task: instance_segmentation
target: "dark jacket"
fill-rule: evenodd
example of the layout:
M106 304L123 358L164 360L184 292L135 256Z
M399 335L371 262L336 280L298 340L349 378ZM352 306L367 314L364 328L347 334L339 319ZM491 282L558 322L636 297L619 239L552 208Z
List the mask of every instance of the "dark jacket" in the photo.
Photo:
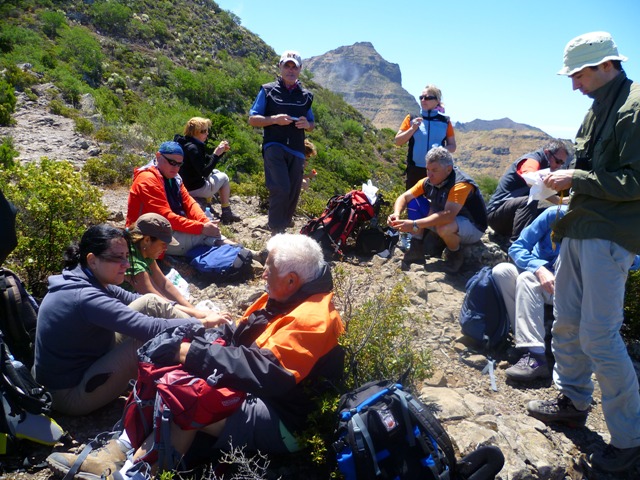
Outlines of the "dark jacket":
M70 270L63 270L62 274L49 277L49 288L39 309L37 326L35 352L35 372L37 381L50 389L60 389L71 388L79 384L86 370L97 360L113 348L117 332L144 342L169 327L188 323L201 324L197 319L166 319L147 316L128 307L128 304L141 296L113 285L104 288L91 273L78 266Z
M205 179L209 177L219 162L223 155L207 154L204 143L190 136L183 136L178 134L174 136L174 141L178 143L182 146L184 154L184 162L180 169L179 173L187 190L190 191L197 190L205 185Z
M484 232L487 227L487 214L485 204L480 189L474 180L457 167L454 167L451 173L443 183L437 186L430 185L428 178L425 178L423 185L424 195L430 202L430 211L435 213L443 210L448 199L449 192L454 185L460 183L470 183L475 189L470 193L458 215L468 218L480 231Z
M281 78L276 81L262 85L264 91L266 96L266 103L265 116L281 114L287 114L295 117L306 116L309 109L311 108L313 100L313 94L300 85L300 82L289 92ZM273 142L282 144L294 150L304 153L304 147L305 131L295 127L294 123L286 125L274 125L268 126L263 128L264 134L263 145Z
M248 309L236 328L226 326L222 337L228 342L226 346L196 338L192 343L185 362L185 369L204 378L214 373L221 375L218 385L243 391L259 397L274 408L287 428L293 431L302 429L308 414L317 407L310 399L322 384L321 379L337 379L342 375L344 358L342 350L337 341L344 328L339 315L333 305L331 270L327 266L321 277L304 285L296 294L285 303L275 302L265 294Z
M515 160L500 179L499 183L487 206L487 212L493 212L505 202L510 199L529 195L530 187L522 177L517 173L517 169L524 159L532 159L539 163L539 170L549 168L550 164L542 148L533 152L527 153Z

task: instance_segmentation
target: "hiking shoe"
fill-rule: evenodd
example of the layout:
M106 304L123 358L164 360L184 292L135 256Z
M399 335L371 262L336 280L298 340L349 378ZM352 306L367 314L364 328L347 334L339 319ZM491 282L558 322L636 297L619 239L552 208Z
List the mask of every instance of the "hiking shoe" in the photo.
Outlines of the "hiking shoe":
M127 451L126 447L116 440L112 439L106 445L91 452L83 462L73 478L83 480L99 480L104 476L108 476L119 470L123 467L127 457ZM67 453L55 452L48 456L46 461L51 469L56 473L62 476L66 475L78 459L79 455Z
M442 254L445 249L446 245L439 235L429 230L425 235L424 242L424 246L425 254L429 257L437 258L441 258Z
M458 273L462 267L464 263L464 255L461 247L457 251L452 251L447 248L445 250L445 263L443 268L446 273L453 274Z
M520 358L517 363L505 371L506 375L509 379L521 382L528 382L538 378L550 378L550 372L547 364L542 357L538 357L528 352Z
M584 426L588 415L589 409L583 410L576 409L571 400L563 394L559 394L557 398L553 400L536 400L528 402L527 409L529 415L545 423L563 423L573 427Z
M237 215L232 212L231 209L224 209L223 208L222 213L220 218L223 224L227 225L235 222L239 222L243 219Z
M403 259L403 263L408 264L416 263L419 264L425 264L424 245L424 239L420 239L413 237L411 239L410 246L408 250L405 254Z
M640 446L623 449L616 448L612 445L607 445L603 452L592 453L589 458L593 467L604 472L617 473L626 472L631 470L636 464L640 462Z

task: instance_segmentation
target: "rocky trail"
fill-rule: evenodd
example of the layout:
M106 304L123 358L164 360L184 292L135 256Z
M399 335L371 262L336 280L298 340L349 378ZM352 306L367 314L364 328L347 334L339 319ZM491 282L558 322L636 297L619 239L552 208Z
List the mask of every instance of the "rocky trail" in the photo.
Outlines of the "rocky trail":
M505 259L500 247L486 234L483 242L465 250L467 264L461 273L450 277L440 270L440 260L430 259L426 266L413 265L407 272L401 269L402 252L397 248L390 259L357 257L353 256L339 263L354 280L354 298L363 299L406 280L406 290L411 300L407 313L420 321L414 332L414 341L431 349L435 374L421 383L417 392L443 422L459 454L465 454L480 445L489 444L499 446L507 459L499 479L599 479L640 478L640 469L622 475L608 476L590 470L585 459L590 453L603 449L609 438L600 407L597 383L592 411L584 428L550 427L526 415L526 402L535 398L552 398L557 394L550 380L541 380L527 387L507 382L504 371L518 357L511 349L498 356L495 371L497 391L491 389L489 377L480 371L488 360L482 355L473 356L462 362L459 354L466 348L461 341L458 314L463 297L466 280L483 264L494 264ZM16 126L0 128L0 137L11 135L23 161L34 161L43 156L59 159L70 159L77 165L101 148L95 141L83 138L73 131L73 123L46 110L46 101L32 102L21 95L15 118ZM163 268L175 267L190 283L190 289L195 301L207 298L239 315L263 289L259 275L247 284L218 286L204 284L196 279L187 264L167 258ZM122 399L86 418L54 417L69 433L69 441L54 448L58 451L76 451L92 436L111 427L119 417L124 403ZM256 199L232 197L232 207L244 220L228 227L225 234L257 251L268 240L270 233L263 228L267 217L260 213ZM52 448L24 444L19 457L0 457L0 479L48 479L54 476L42 463ZM110 221L121 226L126 208L127 188L104 190L104 200L110 212ZM297 217L293 231L298 231L306 219ZM39 143L32 142L35 128ZM300 478L294 473L282 478Z

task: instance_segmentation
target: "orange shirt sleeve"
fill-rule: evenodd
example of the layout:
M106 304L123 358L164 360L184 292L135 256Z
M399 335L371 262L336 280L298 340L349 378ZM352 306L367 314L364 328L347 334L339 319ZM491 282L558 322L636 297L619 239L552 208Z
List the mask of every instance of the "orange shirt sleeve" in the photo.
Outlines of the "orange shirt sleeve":
M446 133L446 137L448 138L454 136L454 130L452 125L451 122L448 122L447 130Z
M464 205L465 202L469 194L473 192L474 187L470 183L463 182L454 185L449 192L447 199L448 202Z
M534 172L540 170L540 163L532 159L525 159L517 168L517 172L520 176L524 173Z
M420 179L410 190L411 194L415 197L417 197L424 194L424 189L423 187L424 183L424 179Z
M400 127L400 131L406 131L410 129L411 127L411 119L409 114L408 114L403 121Z

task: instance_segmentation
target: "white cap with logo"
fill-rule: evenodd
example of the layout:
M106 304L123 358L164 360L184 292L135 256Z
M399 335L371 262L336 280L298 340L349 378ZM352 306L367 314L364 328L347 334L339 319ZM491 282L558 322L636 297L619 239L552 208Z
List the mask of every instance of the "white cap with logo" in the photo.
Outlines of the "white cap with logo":
M298 68L302 66L302 60L300 54L296 51L291 50L287 50L282 54L280 58L279 65L281 65L289 61L293 62Z
M613 60L626 61L627 57L619 54L617 47L611 35L607 32L590 32L574 38L566 45L564 52L564 67L557 73L560 75L566 75L570 76L586 67L596 66L606 61Z

